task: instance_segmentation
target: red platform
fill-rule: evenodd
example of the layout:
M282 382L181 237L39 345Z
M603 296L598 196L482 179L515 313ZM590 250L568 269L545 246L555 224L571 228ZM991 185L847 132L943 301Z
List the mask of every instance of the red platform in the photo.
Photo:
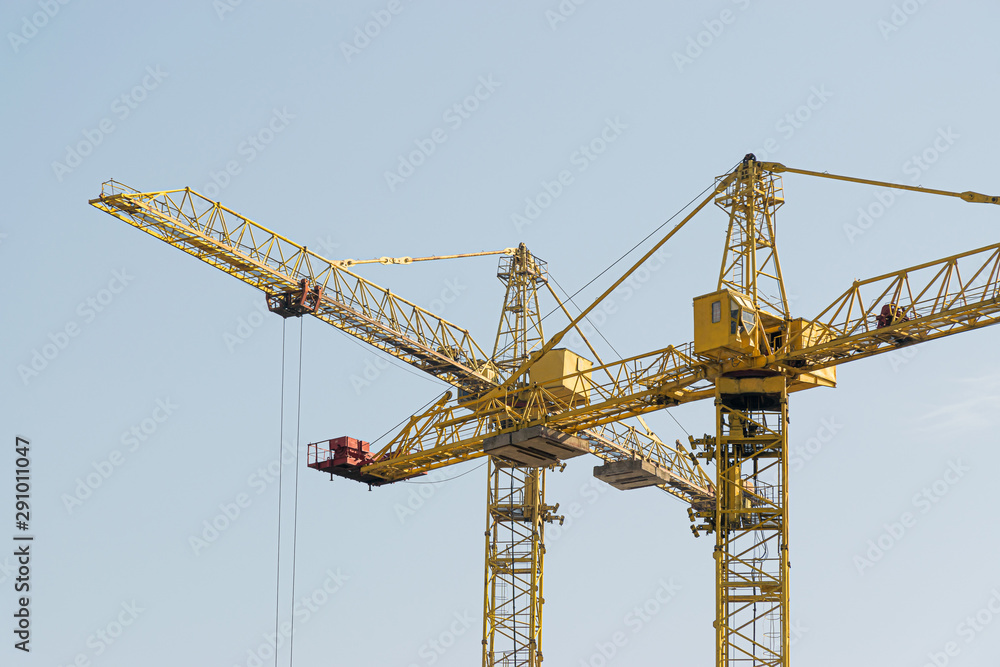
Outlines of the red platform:
M370 443L345 436L309 444L308 457L308 466L320 470L327 470L331 468L347 466L357 468L369 464L373 461L370 451Z
M384 479L360 473L361 467L376 462L370 451L370 443L346 436L338 438L316 442L308 445L308 466L317 470L361 482L374 486L389 483Z

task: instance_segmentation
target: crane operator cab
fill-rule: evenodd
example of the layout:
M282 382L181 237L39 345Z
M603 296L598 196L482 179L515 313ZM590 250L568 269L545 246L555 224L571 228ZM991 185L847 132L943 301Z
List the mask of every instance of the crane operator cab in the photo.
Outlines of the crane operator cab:
M822 344L836 335L826 325L797 318L786 321L765 310L757 310L749 296L733 290L725 289L694 298L694 354L720 361L747 356L767 356L782 352L792 353ZM790 380L789 392L816 386L836 386L836 366L801 372Z
M694 298L694 316L695 324L694 353L721 359L759 353L760 323L758 313L750 298L743 294L727 289Z

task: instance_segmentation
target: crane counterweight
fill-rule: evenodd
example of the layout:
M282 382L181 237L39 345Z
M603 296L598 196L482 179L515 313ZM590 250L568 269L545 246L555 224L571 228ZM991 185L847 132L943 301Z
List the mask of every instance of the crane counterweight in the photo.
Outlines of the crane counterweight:
M307 450L307 467L323 472L330 473L331 477L336 476L364 483L374 487L401 480L389 480L362 472L364 466L377 462L380 458L370 452L370 443L345 436L337 438L310 443ZM415 474L410 477L417 477L421 474Z

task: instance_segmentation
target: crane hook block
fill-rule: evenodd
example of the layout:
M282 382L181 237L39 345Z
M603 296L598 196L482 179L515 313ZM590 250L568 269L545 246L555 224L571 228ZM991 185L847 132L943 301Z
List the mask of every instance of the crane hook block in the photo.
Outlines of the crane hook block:
M284 318L293 317L299 317L305 314L313 313L317 311L321 302L323 287L318 284L311 284L308 279L304 278L300 280L298 289L275 294L267 294L268 309Z

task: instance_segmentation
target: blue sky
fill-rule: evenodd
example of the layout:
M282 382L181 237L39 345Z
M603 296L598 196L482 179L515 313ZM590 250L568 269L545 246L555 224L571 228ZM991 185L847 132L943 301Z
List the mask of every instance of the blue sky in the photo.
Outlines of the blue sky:
M332 259L501 250L524 241L568 292L585 284L749 152L792 166L952 190L997 193L997 4L983 1L794 3L719 0L697 3L499 3L182 1L170 3L15 1L1 9L6 213L0 223L3 418L2 495L12 508L15 434L31 439L33 450L33 652L26 656L3 645L4 665L255 665L274 630L278 484L267 470L279 468L282 321L264 312L261 294L86 205L110 177L143 191L189 186ZM796 395L791 405L793 458L791 515L793 654L797 666L892 661L921 666L955 642L949 664L980 664L1000 651L1000 579L994 567L1000 538L993 518L998 382L996 331L985 329L842 367L838 387ZM443 666L476 664L480 651L485 475L476 462L444 471L429 485L399 484L374 490L301 469L298 481L296 664ZM594 664L601 645L621 630L629 637L612 662L640 666L671 654L680 665L711 659L713 635L712 543L691 538L683 505L659 491L620 492L593 481L590 459L578 459L549 480L549 497L577 515L549 539L545 587L545 664ZM786 174L777 240L793 313L814 316L858 279L996 242L997 208ZM402 369L318 321L305 321L300 444L343 435L373 440L446 388L438 381ZM602 319L601 331L624 356L692 340L691 298L715 289L725 229L724 214L710 209L695 219ZM503 296L494 257L406 266L367 267L359 273L471 330L481 346L491 346ZM691 405L672 413L694 435L713 429L711 405ZM668 583L677 592L642 624L633 615ZM0 555L0 606L11 614L15 603L8 562ZM686 437L668 414L648 419L664 440ZM614 270L576 297L582 306L613 282ZM294 465L285 465L284 512L293 500ZM280 620L293 616L284 578ZM287 322L286 336L297 340L300 322ZM285 439L297 439L286 412Z

